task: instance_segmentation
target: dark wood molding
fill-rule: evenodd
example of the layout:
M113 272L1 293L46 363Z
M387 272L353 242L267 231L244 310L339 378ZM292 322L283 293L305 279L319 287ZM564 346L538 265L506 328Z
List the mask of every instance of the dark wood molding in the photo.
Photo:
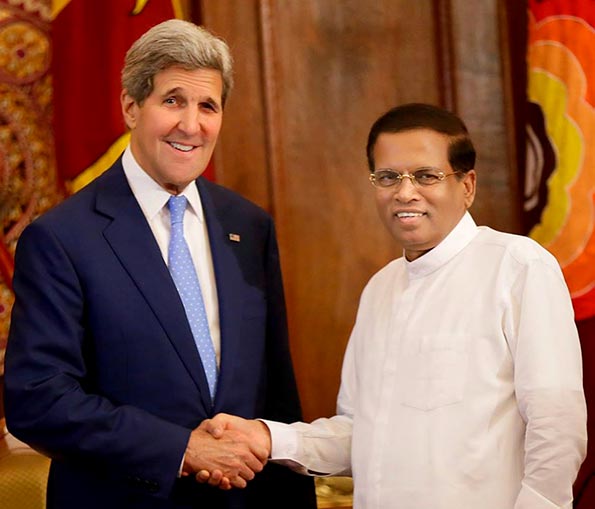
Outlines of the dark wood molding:
M452 8L450 0L434 0L434 10L436 22L436 48L438 71L437 75L441 81L441 86L438 91L440 95L440 104L444 107L452 111L457 111L457 105L456 82L454 74L454 69L456 68L452 28Z
M283 135L281 128L279 106L280 102L278 86L283 83L278 71L278 58L276 52L275 15L276 3L272 0L259 0L260 39L263 75L262 79L264 91L264 111L266 122L265 137L268 168L269 196L271 211L277 222L281 219L276 212L279 208L278 200L284 193L280 190L284 189L284 185L281 155L283 151L282 145Z
M528 39L528 7L526 0L506 0L498 2L498 15L500 31L500 54L502 66L504 97L504 108L507 128L507 138L509 150L509 163L511 170L510 191L513 195L517 208L517 214L520 219L523 215L524 173L526 154L526 128L527 82L527 63L526 59Z

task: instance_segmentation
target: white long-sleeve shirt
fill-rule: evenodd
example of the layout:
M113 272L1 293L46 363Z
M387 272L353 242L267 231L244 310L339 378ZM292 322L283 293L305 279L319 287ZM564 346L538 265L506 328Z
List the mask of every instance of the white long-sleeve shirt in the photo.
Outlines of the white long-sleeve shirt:
M286 463L301 472L336 475L353 473L355 509L531 509L572 508L572 485L586 451L586 408L582 386L581 354L569 294L556 260L531 239L476 226L468 213L442 243L413 262L398 258L374 275L363 291L355 325L345 354L336 417L291 425L269 423L273 442L272 458Z

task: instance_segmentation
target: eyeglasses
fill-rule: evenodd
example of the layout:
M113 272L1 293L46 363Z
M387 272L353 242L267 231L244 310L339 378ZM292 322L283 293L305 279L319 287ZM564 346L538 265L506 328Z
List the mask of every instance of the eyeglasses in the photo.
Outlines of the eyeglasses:
M379 169L370 174L369 179L372 184L376 187L385 188L391 187L395 185L400 185L404 178L408 178L412 184L424 187L431 186L443 181L448 177L461 173L461 171L455 171L446 175L443 171L433 167L421 167L410 173L402 173L389 169Z

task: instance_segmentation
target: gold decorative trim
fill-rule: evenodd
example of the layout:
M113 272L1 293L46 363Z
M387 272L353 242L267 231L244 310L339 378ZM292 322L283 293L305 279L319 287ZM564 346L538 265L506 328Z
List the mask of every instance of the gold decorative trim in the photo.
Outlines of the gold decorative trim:
M50 16L51 20L54 20L59 14L68 4L72 0L52 0L51 7Z
M353 481L351 477L342 477L323 477L315 479L317 502L318 509L351 509L353 502Z
M76 178L71 181L66 183L67 188L70 193L73 193L81 189L92 181L110 167L117 159L128 145L130 137L130 133L126 132L117 139L97 161L88 168L79 174Z

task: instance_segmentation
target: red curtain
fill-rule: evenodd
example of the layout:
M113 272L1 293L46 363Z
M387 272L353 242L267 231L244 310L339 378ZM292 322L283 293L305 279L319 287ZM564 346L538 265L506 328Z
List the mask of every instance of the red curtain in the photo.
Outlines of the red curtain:
M126 132L120 108L120 75L126 51L139 36L152 26L164 20L183 16L180 0L55 0L55 4L63 8L55 10L52 25L53 59L52 66L54 89L53 99L55 144L58 175L72 192L77 190L108 167L119 155L127 143Z

